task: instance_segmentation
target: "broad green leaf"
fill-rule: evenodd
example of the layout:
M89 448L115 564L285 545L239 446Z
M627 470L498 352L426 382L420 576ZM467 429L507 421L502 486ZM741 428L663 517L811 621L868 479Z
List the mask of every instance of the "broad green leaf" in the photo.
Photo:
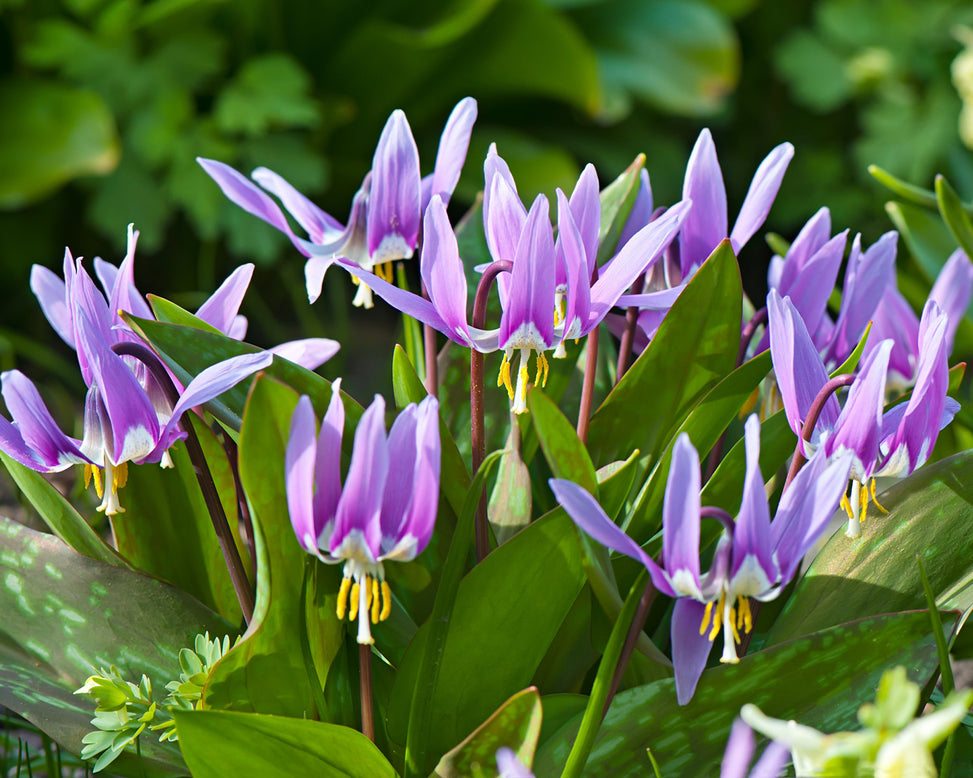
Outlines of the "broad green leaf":
M728 241L724 241L705 262L675 302L649 345L633 364L592 417L588 440L588 449L596 466L628 456L633 449L639 449L651 468L668 440L700 398L733 370L739 345L742 292L738 265Z
M20 208L49 194L78 176L107 174L115 168L120 156L120 149L113 118L108 107L98 94L62 83L34 80L16 79L0 83L0 103L4 108L0 115L0 168L4 171L0 181L0 209Z
M840 529L831 537L799 583L767 637L769 643L776 643L851 619L921 607L926 603L915 555L920 554L939 607L964 610L973 604L973 506L973 452L965 452L925 467L877 496L882 505L889 510L889 515L870 509L859 540L850 540Z
M575 482L597 497L598 491L595 469L584 445L578 437L574 428L557 407L543 392L534 387L528 392L528 405L544 455L555 477Z
M157 320L162 323L169 323L192 327L214 333L221 334L218 329L209 324L175 303L160 297L149 294L147 299Z
M973 256L973 226L954 189L942 175L937 175L935 182L936 193L940 213L945 223L961 248L962 247L968 256Z
M664 680L618 693L603 723L587 765L587 774L639 778L653 774L645 749L650 749L666 775L706 778L718 774L731 724L744 703L753 703L773 717L796 720L827 732L856 728L856 712L862 700L873 698L883 671L897 663L906 666L912 679L924 685L936 668L936 651L926 610L887 615L844 624L746 656L737 665L718 665L704 672L691 703L681 707L677 705L673 680ZM579 715L542 745L533 766L538 778L559 776L581 720ZM947 616L947 629L955 623L955 614Z
M499 778L496 766L496 751L503 746L513 750L522 763L529 767L533 760L540 732L542 717L541 699L536 688L532 687L514 695L509 699L468 737L444 755L436 767L434 774L437 778L465 778L474 774L474 765L478 765L481 778Z
M179 444L169 449L175 468L167 469L151 464L128 467L128 482L118 495L126 511L110 517L113 532L119 552L140 570L159 577L181 588L234 623L240 623L241 611L206 504L185 445ZM183 423L192 422L242 557L246 562L249 556L236 531L239 523L234 479L226 453L214 433L191 414L186 414Z
M305 614L302 610L300 593L304 582L304 553L295 536L288 513L284 472L284 454L289 434L291 417L298 398L293 390L264 375L255 382L246 409L239 450L240 475L250 503L257 550L257 591L255 613L243 639L216 665L204 694L205 707L301 717L314 714L315 701L303 652L297 640ZM344 640L345 626L322 608L306 623L310 642L332 647Z
M0 451L0 459L21 492L29 501L53 533L77 552L111 565L130 566L112 548L108 546L66 499L41 474L22 465Z
M597 472L599 502L608 516L613 518L617 517L628 496L635 478L639 453L636 449L626 460L611 463L600 468Z
M628 526L628 531L636 538L642 538L649 528L658 524L656 520L660 514L674 442L683 433L687 433L694 447L704 456L716 444L724 430L739 415L742 408L772 368L770 353L768 349L735 370L710 391L690 413L673 435L641 491Z
M536 521L487 556L462 581L457 592L435 695L428 704L429 752L444 753L458 743L512 694L528 686L585 581L571 520L560 509ZM421 628L403 660L396 677L389 706L389 735L395 741L404 742L418 665L429 628L427 624Z
M640 173L645 164L645 154L640 154L616 179L600 192L601 216L599 235L599 248L597 260L599 267L615 253L619 236L638 194L640 183Z
M76 553L54 536L36 531L5 518L0 518L0 612L4 613L0 629L0 671L5 679L0 685L0 703L19 712L43 729L50 724L52 734L74 753L81 750L80 739L86 730L65 724L51 707L62 707L44 689L53 684L69 693L81 686L87 677L103 666L116 665L124 675L136 682L143 673L151 678L155 689L160 691L179 674L178 649L192 645L196 634L207 631L212 635L234 634L232 626L192 597L156 579ZM173 765L181 764L177 750L152 748L152 753ZM47 677L47 682L32 687L32 679Z
M395 778L395 771L376 746L361 734L347 727L295 718L220 711L180 711L175 714L182 752L195 778L223 778L228 775L292 778L296 775L313 776L324 778Z
M196 327L158 322L122 314L125 321L154 348L179 381L185 385L205 368L231 357L261 351L252 345L234 340L219 333L205 331ZM318 414L323 415L330 395L330 382L315 373L279 357L275 357L272 364L263 372L276 378L300 393L309 395ZM240 429L249 382L242 382L204 407L235 431ZM354 425L362 413L361 406L343 392L347 419Z
M713 114L722 107L726 97L735 87L739 77L740 61L739 45L732 26L724 16L699 0L608 0L578 11L575 17L596 47L602 82L608 95L624 101L627 92L667 112L690 116Z

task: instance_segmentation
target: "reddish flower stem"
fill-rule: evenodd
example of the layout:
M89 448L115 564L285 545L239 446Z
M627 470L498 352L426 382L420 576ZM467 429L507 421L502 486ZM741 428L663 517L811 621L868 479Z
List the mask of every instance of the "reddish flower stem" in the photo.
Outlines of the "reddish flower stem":
M831 379L821 388L811 405L802 432L803 441L809 442L818 419L826 401L834 392L843 387L852 384L855 379L854 374L844 374ZM785 491L807 461L803 454L800 440L794 453L789 471L783 488Z

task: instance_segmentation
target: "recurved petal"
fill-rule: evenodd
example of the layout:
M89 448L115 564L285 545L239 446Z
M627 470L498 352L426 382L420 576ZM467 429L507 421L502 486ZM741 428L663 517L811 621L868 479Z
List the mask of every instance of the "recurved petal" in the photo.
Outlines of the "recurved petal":
M289 236L293 241L295 237L283 213L277 203L261 189L240 173L224 163L197 156L197 161L208 175L214 180L229 199L240 207L275 227Z
M330 540L330 551L333 556L342 556L339 550L347 537L353 542L357 536L363 540L367 551L371 556L370 561L377 561L381 555L381 511L389 465L389 454L384 422L385 402L381 396L376 395L374 400L361 416L355 433L353 455L336 512L334 532Z
M760 440L760 419L754 414L747 418L745 430L746 470L741 505L733 533L733 549L730 575L732 582L731 587L735 592L749 596L757 596L769 590L778 580L778 570L772 555L770 531L770 514L762 475L759 464Z
M773 149L767 157L762 161L755 174L730 236L731 243L735 252L739 251L763 224L775 199L788 165L794 154L794 147L789 143L783 143Z
M640 172L639 189L631 210L620 233L617 246L621 247L625 245L629 239L650 222L654 208L653 199L649 175L646 169L642 168Z
M802 468L782 496L773 522L770 528L770 538L780 571L780 587L786 586L796 572L801 560L825 530L847 487L852 461L851 456L847 454L829 461L824 456L815 456Z
M309 397L305 395L300 398L292 416L289 435L285 453L285 477L287 504L292 525L300 545L310 554L320 555L317 541L322 528L316 521L317 517L313 509L313 498L315 487L315 440L316 436L314 412ZM320 517L322 524L325 517Z
M477 101L471 97L466 97L455 106L448 119L440 140L430 191L423 198L423 209L432 197L438 194L447 205L458 181L467 155L473 125L477 117Z
M467 282L455 235L450 224L444 203L438 195L434 195L424 215L423 244L420 260L420 270L430 301L445 325L451 330L453 339L469 344L469 330L467 322Z
M367 243L369 254L375 264L410 257L415 249L420 223L421 189L418 151L405 114L400 110L395 110L388 119L378 143L373 160L371 188L368 205Z
M549 484L557 500L577 526L598 542L610 549L623 554L642 563L649 572L656 589L671 597L677 596L669 584L661 568L627 535L608 517L595 499L582 487L570 481L562 479L550 479Z
M70 347L75 348L72 323L70 317L70 313L66 300L64 281L47 268L34 264L31 269L30 280L30 287L41 306L43 313L56 332Z
M747 774L756 746L755 738L752 729L738 717L733 723L721 766L720 778L746 778Z
M679 705L686 705L692 698L701 675L704 669L713 644L707 631L700 635L700 628L703 621L706 605L688 597L682 597L677 600L673 609L671 628L672 651L677 701Z
M335 340L324 338L307 338L283 343L269 349L270 353L284 358L309 370L314 370L326 362L340 350L340 344Z
M74 463L86 463L91 461L80 451L80 442L67 436L61 431L33 383L19 371L12 370L2 373L2 394L7 408L13 419L14 425L0 416L0 449L29 468L46 472L62 470Z
M955 332L968 307L973 287L973 265L962 249L957 249L950 257L944 266L931 290L929 299L934 300L948 316L948 325L946 333L946 349L947 355L951 353Z
M564 316L562 340L579 337L589 317L591 285L583 238L566 197L559 188L556 193L558 200L558 233L556 247L556 255L563 258L566 283Z
M343 231L344 227L334 218L319 208L283 178L274 172L264 167L259 167L252 171L251 176L260 186L280 199L284 207L305 231L313 243L328 243Z
M693 206L684 223L680 236L680 258L684 277L691 267L701 264L728 234L727 223L727 209L725 187L714 144L709 129L704 129L699 136L687 164L683 188L683 199L691 201Z
M586 260L588 277L592 274L597 259L599 233L601 224L601 206L599 194L599 185L597 173L593 165L589 163L582 172L570 197L570 210L581 236Z
M494 260L504 260L513 261L516 255L516 251L527 220L527 213L508 177L497 171L486 183L483 211L485 234L489 250Z
M663 508L663 564L674 591L679 595L701 599L699 546L700 540L700 488L701 480L698 454L690 441L688 434L684 433L678 437L673 449Z
M224 281L220 286L202 305L196 312L196 316L225 334L229 332L239 309L252 277L255 267L252 263L246 263L235 270Z
M329 550L334 521L341 493L341 481L340 464L345 416L339 378L332 383L329 405L322 422L316 445L317 449L314 479L316 487L313 498L313 509L316 520L315 528L317 533L315 537L317 546L320 550Z

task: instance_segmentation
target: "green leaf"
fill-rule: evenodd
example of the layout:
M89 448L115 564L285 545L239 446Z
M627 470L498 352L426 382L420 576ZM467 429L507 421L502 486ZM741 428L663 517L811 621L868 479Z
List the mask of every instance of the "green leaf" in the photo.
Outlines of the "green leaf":
M740 62L739 45L732 26L720 13L699 0L608 0L578 11L574 16L596 47L602 83L610 97L623 101L629 93L667 112L690 116L710 115L721 109L727 96L735 87L739 76Z
M592 417L588 440L588 449L596 465L627 457L633 449L639 449L650 467L655 462L671 435L701 398L733 370L739 345L742 292L738 265L728 241L724 241L702 266L672 306L649 345L633 364ZM647 387L651 387L651 395L647 396Z
M0 451L0 459L21 492L29 501L53 533L77 552L111 565L131 566L108 546L66 499L41 474L22 465Z
M937 215L924 208L917 207L909 203L892 202L886 203L885 209L894 225L902 236L910 252L923 272L929 284L933 283L956 245L953 237Z
M435 694L427 706L430 738L428 753L445 753L471 731L511 695L527 686L575 601L585 580L571 520L559 509L538 520L491 553L464 578L458 589ZM413 641L397 673L389 706L389 736L397 742L404 741L419 662L430 626L426 623Z
M540 732L542 717L541 699L536 688L532 687L514 695L508 700L469 736L443 756L433 772L437 778L464 778L475 774L484 778L499 778L496 762L496 751L503 746L513 750L520 761L529 767L533 761ZM479 772L474 771L475 764Z
M240 476L250 502L257 550L257 592L254 616L242 640L231 649L215 667L203 697L206 708L229 709L301 717L313 714L315 704L304 656L296 637L301 634L301 621L305 618L300 595L304 581L304 552L294 534L288 512L283 462L293 410L297 403L297 394L291 389L264 375L255 382L247 404L239 448ZM332 647L344 640L345 626L321 607L313 620L307 619L308 640Z
M929 209L938 209L938 201L935 193L901 180L882 168L874 164L867 167L870 175L896 195L905 199L915 204L923 206Z
M210 333L223 334L219 330L175 303L155 295L149 294L146 298L157 320L162 323L168 323L181 325L203 330Z
M361 734L346 727L294 718L219 711L177 711L174 715L183 754L194 778L223 778L228 775L258 775L264 778L292 778L296 775L317 776L324 778L395 778L395 771L376 746Z
M973 255L973 224L964 209L954 189L942 175L937 175L935 185L940 214L953 236L969 257Z
M827 732L856 728L856 714L862 699L870 698L886 668L899 663L908 668L912 679L925 684L938 662L926 611L881 616L842 625L743 657L738 665L719 665L704 672L691 703L681 707L676 704L674 681L668 679L621 692L615 697L601 728L587 765L588 774L640 778L653 773L645 750L649 749L668 775L706 778L718 774L730 727L743 704L752 702L773 717L796 720ZM541 746L533 767L538 778L559 775L577 731L581 716L577 716ZM948 623L955 623L952 613Z
M113 533L119 552L136 567L180 587L234 623L240 623L241 611L212 522L185 446L179 443L168 450L175 467L167 470L152 464L129 466L127 483L119 495L125 511L110 517ZM231 528L238 526L237 500L234 479L226 453L212 430L187 413L183 422L193 424ZM243 560L248 560L248 553L234 531Z
M528 525L532 517L532 489L529 469L521 457L520 448L520 426L516 423L511 423L505 448L500 455L497 477L488 502L487 513L497 543L502 544L514 534Z
M776 643L855 618L922 607L925 603L921 578L913 555L920 553L939 607L965 609L973 605L973 509L973 452L965 452L925 467L878 496L890 514L870 510L859 540L848 539L840 529L830 538L799 583L767 637L768 643Z
M597 497L597 482L595 470L584 444L580 441L574 428L561 412L553 401L535 387L528 392L528 405L543 453L555 477L572 481L583 487L591 494Z
M20 208L47 195L78 176L103 175L113 170L118 162L120 150L113 118L107 105L96 93L59 83L19 79L0 83L0 103L5 107L0 116L0 168L4 171L0 183L0 209Z
M617 246L618 239L639 192L641 171L645 164L645 154L640 154L617 178L600 192L601 218L599 234L599 247L597 263L600 266L614 254Z
M55 692L53 686L67 693L81 686L88 676L102 666L116 665L125 677L136 679L146 673L157 690L179 675L178 651L193 644L195 634L208 630L211 635L233 634L233 627L191 596L152 577L80 555L53 536L0 517L0 613L0 704L18 712L77 754L82 748L81 737L91 726L77 720L75 707L62 705L63 695ZM170 746L157 746L150 742L145 745L146 754L175 766L182 764L177 751Z

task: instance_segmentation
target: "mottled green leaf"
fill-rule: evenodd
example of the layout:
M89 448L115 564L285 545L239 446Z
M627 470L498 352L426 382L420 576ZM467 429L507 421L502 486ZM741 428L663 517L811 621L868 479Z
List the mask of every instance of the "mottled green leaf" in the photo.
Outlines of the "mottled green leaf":
M744 657L737 665L718 665L704 672L692 701L687 706L677 706L673 680L665 680L623 691L616 696L603 723L584 774L639 778L653 774L646 752L650 748L664 775L706 778L717 775L731 725L743 704L752 703L776 718L791 719L829 732L856 728L856 713L863 700L872 699L884 669L896 664L905 665L912 680L924 685L937 665L936 651L926 610L888 615L845 624ZM559 776L581 720L579 715L541 746L533 767L538 778ZM955 613L947 617L947 629L955 623Z
M496 753L499 748L506 747L513 750L522 763L528 766L532 763L536 749L542 721L542 705L537 689L532 687L516 694L509 699L482 724L458 745L445 754L436 767L434 774L438 778L465 778L474 774L474 765L478 766L480 778L498 778L499 774L496 765Z
M957 242L964 250L968 256L973 256L973 224L964 209L954 189L942 175L938 175L935 180L936 194L940 213L946 225Z
M0 84L0 162L0 208L19 208L45 196L76 177L95 174L105 175L116 167L120 152L114 121L107 105L97 93L60 83L32 80L9 80Z
M597 496L597 481L594 467L584 445L578 437L574 428L557 407L544 393L535 387L528 392L528 405L543 453L555 477L572 481L580 485L593 495Z
M375 745L359 733L346 727L296 718L217 711L180 711L175 713L180 747L195 778L223 778L228 775L291 778L296 775L313 776L324 778L395 778L396 772Z
M921 556L939 607L964 610L973 604L973 484L973 452L965 452L928 466L877 495L889 515L871 508L860 539L850 540L840 529L831 537L800 582L767 637L770 643L780 642L851 619L921 607L926 604L915 555Z

